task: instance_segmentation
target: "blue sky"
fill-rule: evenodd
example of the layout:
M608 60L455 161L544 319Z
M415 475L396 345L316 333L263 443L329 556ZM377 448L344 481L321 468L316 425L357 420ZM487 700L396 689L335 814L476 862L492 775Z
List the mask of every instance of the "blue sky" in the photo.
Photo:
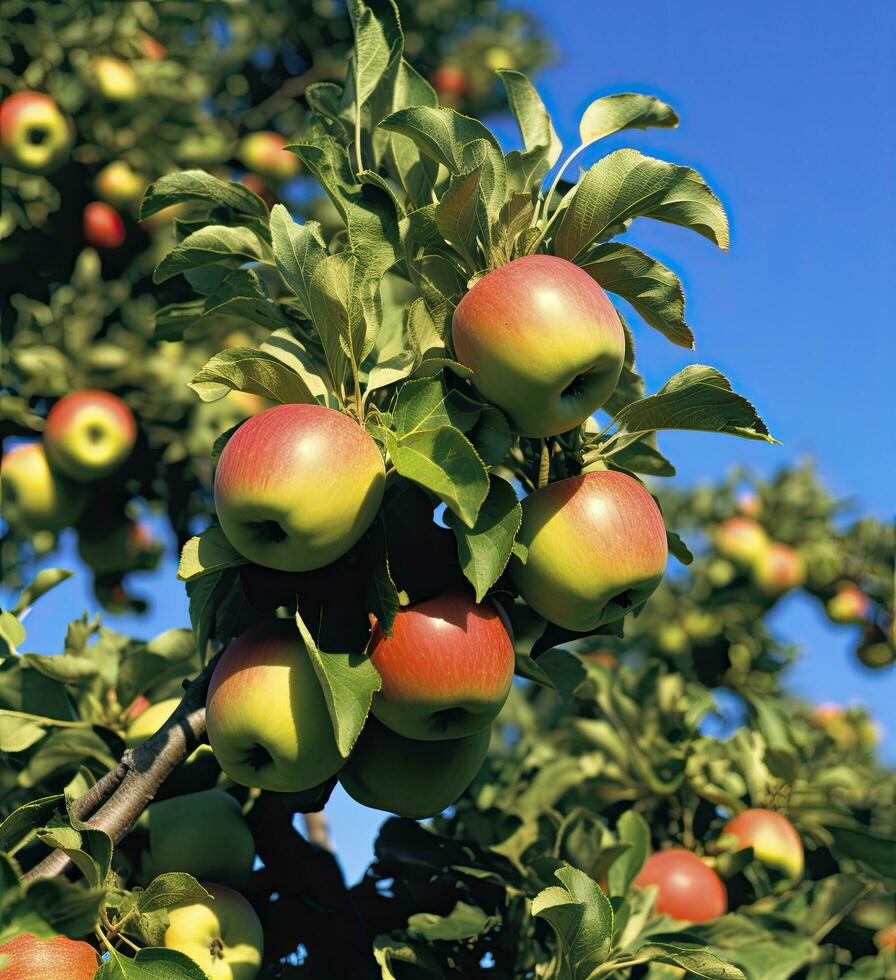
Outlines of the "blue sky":
M888 43L896 34L896 6L881 0L857 8L831 2L730 4L631 0L624 4L515 0L536 14L558 48L558 62L537 80L564 144L574 146L580 114L594 97L620 91L652 92L673 104L683 120L679 129L630 134L605 141L581 163L623 145L699 169L722 199L732 222L732 243L729 255L683 229L641 220L628 239L665 262L681 276L688 298L688 319L697 337L696 355L674 347L634 318L641 369L653 390L688 362L707 362L723 370L756 403L781 447L701 434L666 434L660 442L685 483L722 477L730 466L743 462L765 473L809 455L816 459L825 482L839 496L853 496L863 511L884 519L892 515L896 482L896 446L893 435L896 346L887 303L893 283L891 230L896 224L896 128L892 103L896 71ZM773 623L785 639L803 644L806 653L789 677L792 688L813 699L866 702L886 729L886 754L896 758L896 673L873 674L853 662L853 629L829 626L815 603L794 595L780 604ZM67 621L94 605L71 539L52 563L79 570L79 574L41 602L28 622L26 649L49 654L60 650ZM144 638L188 621L186 600L172 560L133 583L152 595L153 609L145 618L107 617L108 625ZM350 878L357 878L370 859L372 836L383 817L336 794L328 809L337 846ZM508 144L514 139L512 122L496 125Z

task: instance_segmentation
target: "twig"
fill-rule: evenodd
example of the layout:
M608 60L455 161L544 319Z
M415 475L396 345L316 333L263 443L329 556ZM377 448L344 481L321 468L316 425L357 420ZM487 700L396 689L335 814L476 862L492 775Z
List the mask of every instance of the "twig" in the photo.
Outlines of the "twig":
M307 841L335 854L335 850L332 840L329 835L329 827L326 814L322 811L303 814Z

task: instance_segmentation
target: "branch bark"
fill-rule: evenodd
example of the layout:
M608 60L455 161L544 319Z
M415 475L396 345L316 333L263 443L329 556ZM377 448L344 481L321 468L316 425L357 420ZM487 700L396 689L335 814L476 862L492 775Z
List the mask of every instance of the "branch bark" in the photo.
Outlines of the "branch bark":
M143 743L125 752L118 766L104 776L73 805L74 816L82 820L92 813L86 821L91 827L105 831L117 844L130 829L170 774L204 739L206 731L205 703L210 679L218 657L210 661L196 679L188 684L178 708L159 730ZM22 877L26 883L64 873L71 865L71 860L63 851L53 851Z

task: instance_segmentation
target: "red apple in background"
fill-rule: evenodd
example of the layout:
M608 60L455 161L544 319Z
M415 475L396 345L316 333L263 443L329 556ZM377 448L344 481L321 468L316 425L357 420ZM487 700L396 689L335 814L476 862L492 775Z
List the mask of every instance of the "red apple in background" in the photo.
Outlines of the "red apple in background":
M674 919L700 924L723 915L727 912L727 895L725 887L719 875L695 854L683 849L671 849L650 854L634 882L638 886L656 885L658 889L655 911Z
M139 93L140 85L134 69L127 63L117 58L109 56L95 58L91 66L91 72L93 81L102 96L110 101L123 102L130 101L136 98Z
M396 733L373 717L369 717L348 761L339 774L340 783L352 798L363 805L413 819L435 816L454 803L466 789L479 771L487 753L491 731L489 726L458 739L427 740L410 739Z
M856 584L849 582L839 583L836 594L828 602L826 608L830 619L834 622L847 624L862 623L867 619L870 608L870 601Z
M752 569L754 582L760 590L771 596L778 596L792 589L801 587L804 582L806 573L804 560L795 549L780 543L773 543L757 557Z
M124 243L126 236L123 219L109 204L102 201L96 201L88 204L83 210L82 226L85 239L89 244L99 248L110 249L116 249Z
M147 58L151 60L161 60L165 57L166 49L159 41L148 34L142 33L138 40L138 46L142 54Z
M619 316L600 286L583 269L559 257L532 254L515 260L487 274L462 298L453 315L452 338L458 360L473 371L472 383L482 395L507 413L513 428L523 436L542 437L563 433L581 424L607 401L617 385L625 353L625 339Z
M253 173L247 173L239 178L239 182L260 196L270 210L277 201L277 197L262 177Z
M348 551L363 535L375 517L384 493L385 469L379 449L363 428L344 414L319 405L289 404L268 409L246 421L231 437L220 456L215 477L215 505L221 527L234 548L254 563L283 571L306 571L327 565Z
M100 965L100 961L96 950L86 942L73 940L61 935L46 939L42 939L30 933L24 933L0 946L0 961L5 956L10 958L5 966L0 966L0 976L5 980L92 980Z
M382 678L382 689L374 696L372 710L377 719L397 733L413 739L433 740L463 737L481 730L497 716L509 693L515 662L513 646L501 615L491 602L475 603L472 598L460 593L441 596L398 611L391 636L376 626L369 647L371 660Z
M769 546L769 541L765 531L757 522L748 517L730 517L723 521L716 531L714 536L717 549L722 555L742 565L752 564Z
M17 168L38 173L46 173L57 167L68 158L72 142L72 127L51 96L39 92L23 91L11 94L0 103L0 145L4 161Z
M465 71L458 65L447 63L439 66L435 69L429 79L430 83L438 95L440 104L449 108L457 108L469 90L469 83Z
M739 849L752 847L755 856L759 861L784 873L790 878L797 878L802 874L804 866L804 851L801 839L793 825L782 815L767 809L756 808L743 811L725 825L723 834L737 838Z
M523 519L518 539L529 551L526 563L512 558L511 577L522 597L540 616L564 628L584 633L619 619L642 605L662 580L668 556L666 531L662 515L648 491L640 482L621 472L607 470L592 472L550 484L523 498Z
M241 141L238 154L240 159L247 168L270 180L279 181L289 180L297 175L300 161L294 154L282 148L289 142L280 134L272 131L262 131L246 135Z
M44 446L38 442L17 445L4 454L0 466L0 498L4 517L10 525L20 530L56 532L74 523L80 515L86 499L83 489L60 478L49 466Z
M133 414L121 399L107 392L92 390L84 390L64 397L54 405L47 417L44 435L44 443L50 464L72 478L81 482L87 482L108 476L118 470L131 455L137 436L137 427Z

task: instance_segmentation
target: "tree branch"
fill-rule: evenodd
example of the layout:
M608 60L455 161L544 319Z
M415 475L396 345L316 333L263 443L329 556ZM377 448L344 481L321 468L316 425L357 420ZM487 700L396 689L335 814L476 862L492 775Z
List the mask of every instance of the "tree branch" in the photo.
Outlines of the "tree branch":
M80 820L98 806L96 812L86 821L91 827L105 831L117 844L128 832L170 774L204 739L206 728L205 704L209 682L218 657L210 661L194 681L185 684L186 690L178 708L159 730L143 743L125 752L118 766L104 776L73 805L73 812ZM56 850L50 854L24 875L22 880L26 883L64 873L72 863L64 852Z
M334 844L329 834L329 825L325 813L321 811L303 814L306 836L307 841L335 854Z

